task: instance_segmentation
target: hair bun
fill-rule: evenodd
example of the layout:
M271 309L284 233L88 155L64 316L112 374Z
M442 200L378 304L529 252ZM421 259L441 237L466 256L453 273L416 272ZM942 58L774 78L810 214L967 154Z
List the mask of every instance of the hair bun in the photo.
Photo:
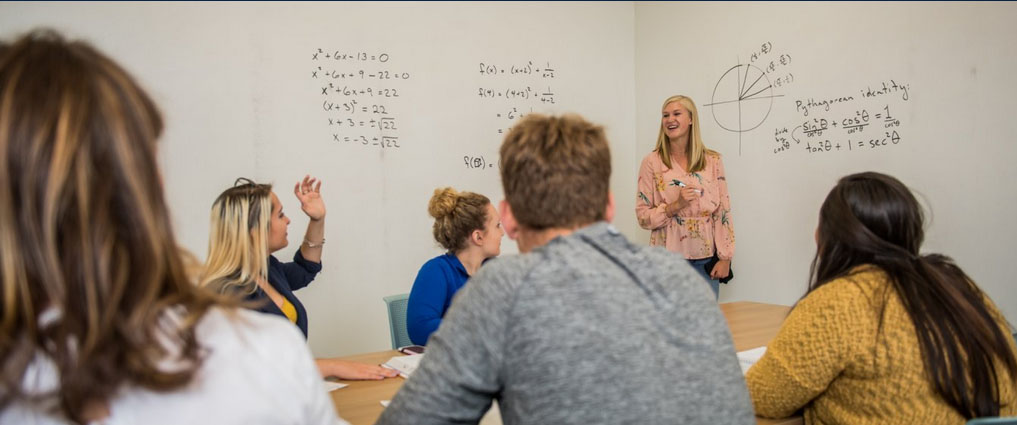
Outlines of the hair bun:
M459 197L459 193L454 189L450 187L441 188L435 189L434 194L428 204L428 212L433 218L438 219L448 216L454 211L457 201Z

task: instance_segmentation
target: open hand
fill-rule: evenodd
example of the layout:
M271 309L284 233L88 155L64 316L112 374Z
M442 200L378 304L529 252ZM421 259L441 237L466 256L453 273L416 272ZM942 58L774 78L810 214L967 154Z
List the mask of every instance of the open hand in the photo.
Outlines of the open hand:
M325 215L326 211L325 206L320 193L321 182L307 174L303 179L295 185L294 192L301 204L302 211L312 220L321 220Z

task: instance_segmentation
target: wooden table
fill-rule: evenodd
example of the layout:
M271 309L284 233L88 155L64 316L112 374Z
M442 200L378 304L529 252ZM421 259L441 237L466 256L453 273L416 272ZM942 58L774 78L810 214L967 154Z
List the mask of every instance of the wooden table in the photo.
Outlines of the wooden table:
M720 304L721 309L727 320L732 333L736 350L741 351L765 345L775 336L790 307L784 306L751 302L733 302ZM331 395L340 416L354 425L372 425L379 417L383 409L380 400L391 400L403 383L403 378L393 378L380 381L340 381L350 386L332 392ZM401 353L393 350L342 357L346 360L374 364L380 364ZM759 425L799 425L803 422L801 416L779 420L756 418Z

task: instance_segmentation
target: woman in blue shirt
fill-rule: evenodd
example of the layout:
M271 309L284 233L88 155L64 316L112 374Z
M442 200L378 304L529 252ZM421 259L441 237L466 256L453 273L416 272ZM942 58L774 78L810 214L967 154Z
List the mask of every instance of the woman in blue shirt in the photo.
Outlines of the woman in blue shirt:
M324 239L325 206L320 194L321 181L306 175L293 189L309 222L300 248L294 255L293 262L283 263L270 254L288 246L287 231L290 220L283 212L281 203L269 184L257 184L243 177L218 197L212 207L208 258L201 284L218 291L242 294L255 310L285 317L293 323L307 336L307 311L293 292L308 285L322 268L321 256ZM317 359L316 363L323 376L334 376L345 379L382 379L395 376L395 371L378 366L333 359Z
M433 231L435 239L447 252L426 262L419 271L411 291L407 308L407 328L410 339L415 344L424 345L431 333L438 329L441 319L449 307L454 295L479 268L484 261L499 254L503 232L497 211L488 198L482 195L470 192L458 192L451 187L436 189L427 209L435 220Z

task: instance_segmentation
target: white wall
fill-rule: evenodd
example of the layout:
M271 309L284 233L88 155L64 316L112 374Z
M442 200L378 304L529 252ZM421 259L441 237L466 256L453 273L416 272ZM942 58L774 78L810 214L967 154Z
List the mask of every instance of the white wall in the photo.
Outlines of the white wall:
M298 295L310 313L310 345L319 357L388 349L390 334L382 296L408 292L419 266L442 251L433 240L426 205L435 187L448 185L485 194L498 203L502 198L497 167L467 168L467 157L483 157L485 165L496 164L502 134L523 112L576 112L605 125L618 166L611 185L623 194L635 179L635 170L624 165L636 161L631 141L634 132L634 6L630 3L499 3L495 4L405 3L0 3L0 27L6 39L36 26L48 26L91 41L134 73L161 106L168 122L160 157L179 242L203 259L207 248L208 210L215 197L241 175L272 183L293 223L288 231L291 246L276 255L286 261L301 242L307 221L292 193L292 185L307 172L321 178L328 209L323 273ZM632 198L619 197L619 227L636 232ZM396 91L400 97L336 94L341 87ZM371 139L381 136L398 136L399 148L378 148ZM371 118L394 117L396 129L371 129ZM352 99L369 111L350 114L342 107ZM328 119L353 119L357 127L329 126ZM333 133L341 137L365 135L370 141L334 142ZM497 67L496 75L480 74L481 63ZM502 252L516 252L515 244L505 238ZM491 90L495 97L480 97L480 89ZM324 97L320 89L329 83L335 84ZM324 58L338 51L348 59ZM323 102L335 103L333 111L325 112ZM388 115L374 114L375 107L384 107Z
M382 296L408 291L419 265L441 251L431 239L426 203L435 187L449 185L502 199L496 168L467 169L465 155L496 163L501 130L511 125L508 111L577 112L607 127L614 158L612 185L619 206L615 225L632 238L646 243L649 233L637 227L633 210L638 163L652 149L662 100L674 93L690 94L700 105L706 145L723 153L731 190L737 239L736 280L722 290L721 300L749 300L791 304L804 292L819 204L839 176L861 170L890 172L924 195L933 213L925 250L949 253L985 288L1011 319L1017 316L1017 294L1009 288L1005 265L1017 230L1008 222L1014 209L1015 131L1008 116L1017 106L1008 75L1017 63L1016 5L1007 3L436 3L1 3L0 35L6 39L36 26L49 26L92 41L137 76L160 104L168 121L160 158L180 242L201 257L205 256L209 205L238 175L274 183L291 218L290 247L278 255L287 259L299 243L306 221L289 189L305 172L321 177L328 208L324 273L299 295L310 312L310 346L320 357L386 349L390 343ZM323 111L322 101L343 104L353 98L362 106L383 106L396 121L398 130L347 130L327 123L343 114ZM410 78L359 82L342 78L332 80L345 86L398 89L400 98L321 96L322 73L333 69L339 73L406 72ZM899 122L897 145L807 154L802 144L883 139L874 117L885 105ZM771 60L777 61L766 79L789 81L750 99L708 107L709 102L734 100L739 86L750 87L755 70L720 77L739 63L765 69ZM804 137L801 124L814 118L840 122L865 108L873 124L853 135L832 126L820 136ZM332 135L398 136L401 148L385 149L332 140ZM312 60L319 48L326 52L388 56L388 62ZM528 86L538 95L527 99L481 98L479 88L524 90ZM909 85L908 101L898 92L864 99L862 92L892 81ZM853 100L801 114L794 102L854 96ZM789 150L776 153L775 131L785 128L795 135ZM533 61L535 68L554 68L555 78L510 72ZM494 64L509 74L481 75L479 63ZM554 92L555 104L538 101L545 88ZM724 130L719 123L732 127L757 128L739 133ZM514 242L504 240L503 251L515 252Z
M737 278L722 291L721 300L750 300L791 304L806 290L809 263L815 251L813 237L819 206L838 178L849 173L871 170L893 174L922 195L931 212L924 251L950 254L991 296L1011 320L1017 317L1017 291L1013 290L1007 265L1017 236L1011 213L1017 206L1014 188L1017 131L1011 115L1017 108L1012 72L1017 65L1017 5L1008 3L636 3L636 151L639 156L653 149L662 101L671 94L690 94L699 104L705 143L723 154L731 192L737 243L734 265ZM784 76L780 86L741 101L704 108L709 103L736 99L739 67L725 80L720 76L739 63L766 69L772 59L775 68L744 98ZM854 97L825 109L812 107L808 117L796 108L796 101ZM868 110L871 125L851 135L840 126L862 110ZM868 98L862 94L892 81L909 86L907 101L900 90ZM839 125L808 138L800 125L824 118ZM787 127L801 143L789 138L790 149L779 153L775 133ZM742 127L748 128L761 121L757 129L740 133L724 130L718 122L738 124L738 106L742 106ZM871 148L870 139L884 140L886 131L898 131L899 143ZM834 151L810 153L804 147L829 139ZM885 129L885 117L875 118L885 106L901 124ZM848 139L856 143L849 152L846 148ZM768 53L762 54L762 44L769 43ZM767 94L775 96L770 109ZM752 69L747 77L760 75Z

